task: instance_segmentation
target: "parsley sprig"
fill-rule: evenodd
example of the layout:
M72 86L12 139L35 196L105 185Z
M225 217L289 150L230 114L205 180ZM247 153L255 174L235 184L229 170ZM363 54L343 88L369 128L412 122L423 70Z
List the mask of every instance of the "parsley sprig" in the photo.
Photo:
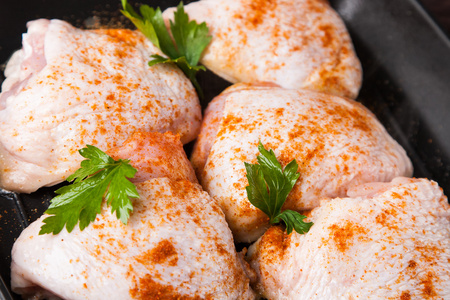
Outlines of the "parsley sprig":
M209 34L209 30L205 22L199 24L194 21L189 21L189 17L184 11L184 7L182 2L178 5L177 9L174 13L174 21L170 20L171 37L166 28L160 8L155 9L146 5L141 5L139 9L141 14L138 14L126 0L122 0L122 4L123 8L122 13L133 22L136 27L157 47L168 57L152 54L152 59L149 63L150 66L160 63L175 63L191 81L195 87L201 99L203 97L203 93L195 76L199 70L206 70L205 67L198 65L199 60L202 53L212 38Z
M101 206L104 197L111 208L111 212L115 214L126 225L133 208L130 198L138 198L139 196L135 185L126 178L133 178L137 170L129 164L129 160L124 160L120 159L116 161L96 147L87 144L87 147L80 149L79 153L87 159L81 162L81 167L73 174L66 179L73 184L65 186L55 191L58 195L52 199L49 207L44 213L51 215L43 220L44 224L41 228L39 234L45 234L49 233L58 234L65 227L70 233L78 222L80 230L82 230L95 220L97 214L101 214Z
M272 150L267 151L260 140L258 149L261 154L256 157L259 164L251 164L244 162L247 173L247 177L249 184L246 188L248 198L251 203L269 216L271 225L284 221L288 235L294 230L301 234L308 232L313 223L302 221L307 217L297 212L290 210L280 211L286 200L288 195L294 186L300 175L297 171L298 165L295 159L290 162L283 170L274 153Z

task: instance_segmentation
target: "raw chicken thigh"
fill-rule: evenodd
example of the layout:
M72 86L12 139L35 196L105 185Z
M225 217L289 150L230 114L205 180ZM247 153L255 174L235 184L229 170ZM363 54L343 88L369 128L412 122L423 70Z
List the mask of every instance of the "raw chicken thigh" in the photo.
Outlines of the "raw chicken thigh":
M234 247L233 238L219 207L198 184L188 181L190 175L167 169L167 174L152 174L150 169L144 168L140 174L148 178L156 177L137 184L140 198L133 201L134 209L127 225L122 224L105 206L96 221L82 231L77 227L69 234L65 229L57 235L38 235L44 215L24 230L14 245L12 252L12 290L24 296L44 297L52 294L65 299L253 299L254 295ZM141 156L151 160L154 153L164 149L164 144L172 144L174 149L181 149L181 142L174 143L174 136L167 134L152 133L144 135L135 135L132 139L149 138L149 141L140 141L144 146L137 152L127 153L127 149L119 149L117 153L132 155L133 160ZM180 158L179 165L189 163L182 152L175 156ZM163 145L160 150L156 143L160 141Z
M138 170L134 177L129 181L136 182L142 182L151 178L166 177L176 181L185 179L195 183L198 183L195 173L184 151L183 146L179 141L180 139L178 135L166 134L163 139L158 134L150 133L136 132L125 141L122 146L108 151L109 155L116 160L125 157L130 160L133 167ZM147 155L142 155L143 151Z
M88 144L94 145L106 151L120 145L135 131L170 131L179 134L183 143L193 140L197 135L201 120L201 110L197 96L191 83L178 68L165 64L149 67L147 63L151 55L160 52L141 33L128 30L79 30L62 21L41 19L28 23L28 33L24 34L23 49L16 52L10 60L5 71L6 79L3 84L0 96L0 186L9 190L29 193L43 186L49 186L62 181L78 167L82 158L76 151Z
M362 81L362 68L353 48L350 37L343 22L335 11L324 0L298 0L294 1L278 0L203 0L185 5L185 10L191 19L201 22L206 22L210 30L212 40L200 61L209 69L230 82L274 82L286 88L303 88L331 93L336 95L356 98ZM165 19L172 19L174 9L169 9L164 12Z
M262 142L267 149L272 149L283 166L295 158L299 165L300 177L285 204L284 209L300 210L311 209L318 206L320 198L345 196L348 189L361 183L383 181L389 181L398 176L412 176L412 165L404 150L388 134L384 128L370 112L360 104L351 100L325 94L302 90L284 89L268 85L262 86L253 86L240 84L231 87L213 100L207 109L201 131L193 152L191 159L200 181L205 190L218 201L225 214L237 242L250 242L256 240L266 230L268 218L261 211L250 204L245 189L248 183L243 162L256 163L258 140Z
M331 201L326 201L318 208L314 210L309 220L315 223L306 235L300 235L294 232L288 236L280 227L272 227L249 250L249 259L258 276L256 287L259 293L270 299L450 299L450 206L437 183L424 179L395 178L391 183L378 183L354 188L349 194L353 198L338 198Z

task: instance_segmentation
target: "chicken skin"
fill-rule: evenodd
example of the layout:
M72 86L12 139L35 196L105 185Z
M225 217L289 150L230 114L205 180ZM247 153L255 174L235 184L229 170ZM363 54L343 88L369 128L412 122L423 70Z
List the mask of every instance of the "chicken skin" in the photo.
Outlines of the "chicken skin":
M147 63L151 55L160 52L142 34L136 31L118 29L110 30L79 30L62 21L41 19L28 23L28 30L23 39L23 48L15 53L10 60L5 71L6 78L0 96L0 186L8 190L29 193L43 186L48 186L61 182L78 167L82 158L76 151L89 143L106 151L122 144L133 132L140 131L172 132L179 134L183 143L189 142L197 136L201 120L201 110L195 89L179 68L167 64L149 67Z
M155 173L149 168L140 169L140 176L148 180L136 184L141 197L133 201L134 209L127 225L122 224L105 205L95 221L82 231L77 227L69 234L65 229L56 235L38 235L44 215L23 231L12 248L12 290L26 297L47 298L51 295L66 299L254 299L254 295L235 249L232 236L220 208L197 183L189 181L190 174L167 169L165 174L159 168ZM174 136L169 133L135 134L131 139L150 139L139 142L145 146L133 152L132 165L141 161L160 160L154 153L163 150L171 142L173 151L183 151L180 142L174 143ZM178 164L188 164L187 158L180 152ZM128 144L125 149L116 149L116 153L127 154ZM134 144L138 141L127 141Z
M340 96L356 98L360 88L362 79L362 71L360 63L354 51L350 37L342 20L325 0L298 0L294 1L278 0L203 0L185 5L185 10L191 19L207 23L213 40L205 50L200 62L212 71L232 83L243 82L272 82L286 88L302 88L325 92ZM173 7L163 12L166 20L173 18Z
M191 159L201 184L208 193L218 201L225 214L236 241L243 242L252 242L262 235L268 224L268 218L248 201L245 188L248 184L244 162L255 163L258 152L257 146L260 139L267 149L273 149L276 156L283 166L296 158L299 168L300 176L285 204L284 208L298 211L317 207L321 198L327 197L332 198L346 195L347 190L353 186L368 182L389 181L398 176L412 176L412 165L403 148L391 138L384 128L368 110L360 104L351 100L325 94L303 90L284 89L267 84L263 86L254 86L238 84L226 90L212 101L206 111L200 134L193 151Z
M446 197L436 182L425 179L396 178L390 183L374 183L356 187L349 192L352 198L339 198L322 202L320 207L313 210L309 220L315 223L307 234L301 235L294 232L289 235L280 227L272 227L253 245L249 248L248 258L258 277L255 286L259 293L269 299L444 299L450 299L450 207Z
M152 178L167 177L173 180L188 180L195 183L198 183L195 173L184 151L183 146L179 141L179 135L167 134L162 139L159 134L152 133L136 132L129 137L121 146L108 151L109 155L116 160L126 157L137 171L134 177L129 181L136 182L143 182Z

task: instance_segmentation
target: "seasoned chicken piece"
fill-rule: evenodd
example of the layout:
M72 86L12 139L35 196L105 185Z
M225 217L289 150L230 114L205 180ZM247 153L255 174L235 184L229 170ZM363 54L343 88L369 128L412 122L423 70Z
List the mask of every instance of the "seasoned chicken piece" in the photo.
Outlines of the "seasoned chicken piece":
M369 111L357 102L325 94L302 90L293 90L267 86L252 86L241 84L233 86L214 99L206 111L204 122L191 159L200 181L205 190L218 201L223 211L237 241L249 242L257 239L267 227L268 218L261 211L250 204L245 189L248 184L244 162L256 163L257 147L259 139L269 149L273 149L278 159L284 166L295 158L299 165L300 177L285 204L284 209L301 210L310 209L319 205L319 198L345 196L348 189L361 183L381 181L389 181L398 176L412 176L412 165L404 150L390 137L384 128Z
M348 33L343 22L335 11L324 0L298 0L294 1L278 0L203 0L184 6L191 19L201 22L206 22L213 39L206 49L200 62L215 73L231 82L274 82L286 88L304 88L352 98L356 98L362 81L362 71L360 63L355 53ZM173 8L164 12L165 20L173 18Z
M24 35L23 48L14 54L5 70L6 77L0 97L0 187L10 190L29 193L43 186L49 186L62 181L78 167L82 158L76 151L89 143L106 151L120 145L135 131L171 131L180 135L182 142L186 143L196 137L201 121L201 110L197 96L191 83L178 68L165 64L149 67L147 63L151 55L159 52L140 32L125 30L78 30L62 20L40 20L28 22L28 32Z
M140 198L133 201L134 210L126 226L104 205L96 221L82 231L77 227L69 234L65 229L57 235L38 235L44 215L24 230L14 245L12 252L12 290L26 297L45 298L48 294L66 299L253 299L254 295L235 249L231 232L219 207L198 184L186 180L190 175L177 175L179 180L169 179L177 172L166 167L167 173L157 171L153 175L151 169L143 167L147 177L156 177L137 184ZM174 153L182 150L181 143L168 134L153 133L131 137L135 141L141 137L150 140L139 142L148 146L136 150L132 155L133 165L138 160L159 160L157 152L172 143L173 150L166 154L181 160L167 164L188 164L183 153ZM125 149L120 149L115 153L126 154L132 141L128 141Z
M173 180L188 180L195 183L198 183L195 173L184 151L183 146L180 142L180 137L169 132L164 134L164 138L161 138L161 135L156 133L150 133L136 132L127 139L121 146L108 151L109 155L116 160L121 158L125 158L129 159L132 166L138 170L131 182L142 182L152 178L167 177Z
M261 239L251 246L248 253L250 262L258 275L256 286L258 292L270 299L450 299L450 206L437 183L424 179L395 178L391 183L379 183L355 188L350 194L359 196L352 198L339 198L323 202L320 207L314 210L309 220L315 222L310 231L304 235L293 233L288 235L279 227L271 227Z

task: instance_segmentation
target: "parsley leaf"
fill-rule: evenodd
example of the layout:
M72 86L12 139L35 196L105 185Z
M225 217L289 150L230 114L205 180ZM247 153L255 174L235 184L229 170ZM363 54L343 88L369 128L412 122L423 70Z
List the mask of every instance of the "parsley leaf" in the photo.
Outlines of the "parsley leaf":
M122 0L123 9L121 12L134 23L137 28L157 47L167 56L167 58L159 55L152 55L152 59L149 63L150 66L160 63L175 63L191 81L199 94L200 98L203 98L203 93L195 76L199 70L206 70L203 66L199 66L198 62L202 53L212 38L209 34L209 30L205 22L199 24L194 21L189 21L189 17L184 11L183 1L178 5L177 9L174 13L174 21L170 20L170 29L173 37L173 41L165 25L160 8L154 9L146 5L140 5L140 16L126 0Z
M286 229L288 234L290 234L294 228L297 233L302 234L307 233L313 224L312 222L305 223L307 222L302 221L307 217L299 213L291 210L285 210L274 219L274 223L279 223L282 219L286 225Z
M297 212L289 210L281 211L282 206L286 200L288 195L294 186L300 175L297 173L298 165L295 159L288 164L283 171L282 167L272 150L266 150L261 142L259 142L258 149L261 154L257 156L258 164L251 164L244 162L247 173L247 177L249 184L246 188L248 198L251 203L269 216L271 225L282 221L286 224L287 233L290 234L293 229L301 234L308 232L313 224L312 222L307 223L302 220L307 217Z
M87 147L79 150L79 153L87 159L81 162L81 167L73 174L66 179L70 182L73 181L72 185L65 186L55 191L57 196L51 200L51 204L45 213L51 215L43 220L44 224L41 228L39 234L45 234L49 233L58 234L65 227L70 233L78 222L81 231L95 220L97 214L101 213L101 206L104 197L111 208L111 212L116 213L116 217L126 224L133 208L130 198L138 198L139 196L135 185L126 178L133 178L136 171L129 163L129 161L120 159L116 161L99 149L88 144Z

